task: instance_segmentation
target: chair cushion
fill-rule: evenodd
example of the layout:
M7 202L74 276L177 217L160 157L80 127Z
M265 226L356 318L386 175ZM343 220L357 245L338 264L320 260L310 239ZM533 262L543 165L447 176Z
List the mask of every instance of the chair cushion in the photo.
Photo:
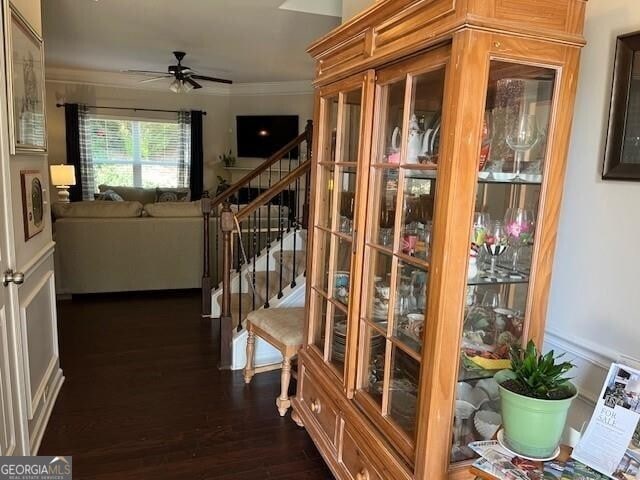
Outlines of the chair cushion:
M304 308L271 308L253 311L247 315L247 319L250 323L275 339L288 346L293 346L302 345L303 341L305 310Z

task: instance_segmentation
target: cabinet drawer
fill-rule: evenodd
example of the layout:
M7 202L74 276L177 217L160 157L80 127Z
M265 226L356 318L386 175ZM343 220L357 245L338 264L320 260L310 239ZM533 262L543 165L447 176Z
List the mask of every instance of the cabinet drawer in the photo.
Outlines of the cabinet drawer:
M336 444L336 437L338 421L338 414L335 405L326 393L321 391L318 385L311 376L309 376L307 370L303 368L302 373L302 382L301 391L302 403L311 413L311 415L316 422L320 429L327 437L334 447Z
M362 451L357 445L357 443L351 435L346 425L342 433L342 441L340 455L340 460L349 474L351 479L356 480L382 480L376 471L372 467L370 462Z

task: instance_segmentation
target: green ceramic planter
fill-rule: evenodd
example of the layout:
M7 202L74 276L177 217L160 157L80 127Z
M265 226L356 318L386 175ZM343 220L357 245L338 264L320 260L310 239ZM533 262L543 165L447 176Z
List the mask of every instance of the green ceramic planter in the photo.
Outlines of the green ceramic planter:
M528 457L546 458L552 455L558 446L566 423L567 414L573 400L577 395L577 390L574 385L571 385L574 394L569 398L561 400L547 400L531 398L509 391L501 386L499 387L505 440L512 451ZM512 370L503 370L495 374L495 379L499 385L506 380L514 377Z

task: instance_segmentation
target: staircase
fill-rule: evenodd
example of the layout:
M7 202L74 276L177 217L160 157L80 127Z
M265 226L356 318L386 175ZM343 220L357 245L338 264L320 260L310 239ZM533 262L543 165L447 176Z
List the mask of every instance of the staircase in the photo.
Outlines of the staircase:
M220 327L220 368L242 369L245 364L246 333L243 322L251 311L269 308L287 308L304 306L305 296L306 248L312 125L309 121L305 132L266 161L262 165L213 199L203 197L204 237L204 251L208 252L212 240L215 248L212 260L205 253L202 288L203 302L203 316L212 318ZM255 351L256 366L271 364L281 361L280 353L264 342L257 340ZM210 216L219 210L219 223L211 235ZM294 159L297 152L304 152L299 159Z

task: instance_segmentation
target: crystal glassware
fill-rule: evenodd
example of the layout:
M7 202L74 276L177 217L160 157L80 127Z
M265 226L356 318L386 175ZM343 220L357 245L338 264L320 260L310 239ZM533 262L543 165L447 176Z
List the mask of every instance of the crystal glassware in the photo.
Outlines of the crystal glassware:
M508 248L508 237L503 222L499 221L496 221L491 223L485 237L484 246L486 251L490 256L490 268L488 272L487 271L489 278L497 278L496 273L496 265L498 257L505 253Z
M515 152L514 173L516 174L515 178L518 179L521 172L521 164L526 153L537 144L540 138L540 133L537 124L537 119L536 115L530 114L522 114L512 123L507 123L506 141L507 145Z
M512 268L513 272L518 272L518 268L519 254L522 247L533 243L535 220L534 214L532 210L523 208L509 208L506 212L504 222L509 244L513 250Z

